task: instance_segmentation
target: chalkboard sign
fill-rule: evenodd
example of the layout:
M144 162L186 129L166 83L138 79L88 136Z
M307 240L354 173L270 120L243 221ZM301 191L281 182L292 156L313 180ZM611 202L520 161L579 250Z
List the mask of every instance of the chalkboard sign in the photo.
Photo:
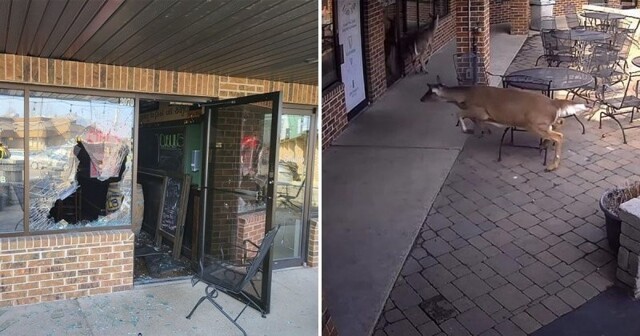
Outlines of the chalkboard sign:
M175 259L178 259L180 255L185 221L187 210L191 179L191 175L184 175L183 179L178 179L167 176L164 177L164 186L162 196L162 210L159 217L156 234L156 245L160 246L163 237L173 242L173 249L172 254Z
M171 235L175 236L178 220L178 215L180 208L182 181L168 176L165 194L161 223L161 230Z

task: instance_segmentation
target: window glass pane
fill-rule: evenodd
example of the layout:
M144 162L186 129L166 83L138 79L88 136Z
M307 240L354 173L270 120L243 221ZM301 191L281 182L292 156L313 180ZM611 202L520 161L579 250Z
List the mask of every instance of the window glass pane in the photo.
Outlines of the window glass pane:
M30 231L80 228L85 227L127 225L131 224L132 152L134 109L134 100L130 98L112 98L82 95L32 92L30 98L29 139Z
M24 100L23 91L15 90L0 90L0 233L24 232L23 216L24 210L23 206L24 196Z
M322 3L322 76L322 85L323 89L337 81L338 81L338 76L335 52L335 46L333 12L333 0L323 0Z

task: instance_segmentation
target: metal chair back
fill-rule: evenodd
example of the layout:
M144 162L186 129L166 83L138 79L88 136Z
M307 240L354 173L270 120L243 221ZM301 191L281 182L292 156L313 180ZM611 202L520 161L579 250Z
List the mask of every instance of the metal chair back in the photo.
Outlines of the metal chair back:
M505 75L502 79L502 83L504 88L513 87L524 89L526 90L537 91L549 97L551 96L551 87L552 81L549 81L541 79L523 75Z

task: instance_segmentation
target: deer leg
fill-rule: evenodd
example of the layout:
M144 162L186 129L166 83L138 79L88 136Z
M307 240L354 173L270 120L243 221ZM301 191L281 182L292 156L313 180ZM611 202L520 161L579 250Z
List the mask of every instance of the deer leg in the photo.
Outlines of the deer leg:
M562 152L563 134L559 132L553 130L554 126L550 125L547 129L536 128L531 130L532 132L537 134L546 140L552 141L555 146L554 158L553 162L546 167L545 171L553 171L559 167L561 152Z

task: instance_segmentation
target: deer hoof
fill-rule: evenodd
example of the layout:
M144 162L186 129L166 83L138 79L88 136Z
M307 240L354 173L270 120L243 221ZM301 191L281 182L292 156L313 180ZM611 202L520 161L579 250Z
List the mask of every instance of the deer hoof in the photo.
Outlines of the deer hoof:
M546 172L550 172L556 170L558 167L559 165L560 164L555 162L545 168L545 170Z

